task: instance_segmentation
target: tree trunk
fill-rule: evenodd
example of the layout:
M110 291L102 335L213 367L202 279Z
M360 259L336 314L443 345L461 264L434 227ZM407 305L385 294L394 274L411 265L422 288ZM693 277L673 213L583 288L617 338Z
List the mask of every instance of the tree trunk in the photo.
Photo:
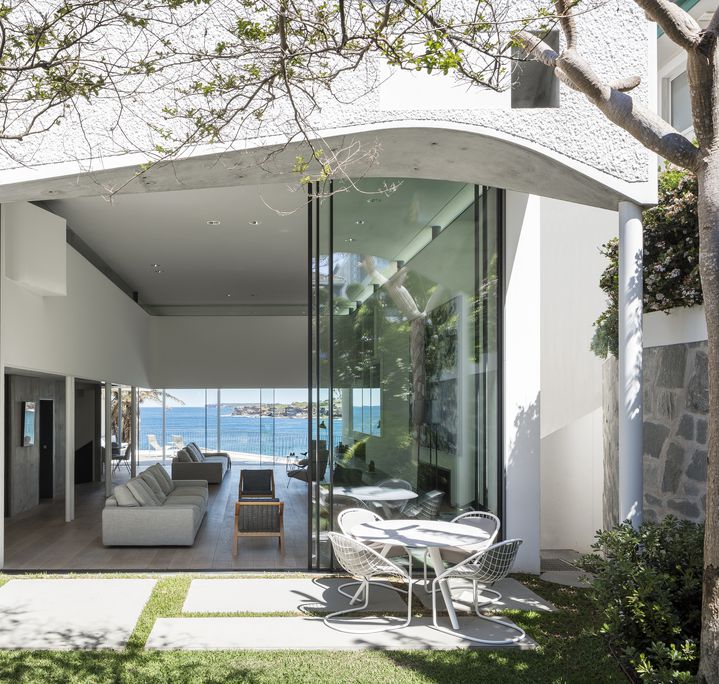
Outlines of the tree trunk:
M719 145L705 156L705 165L698 173L698 215L700 239L700 268L708 334L709 429L705 533L701 644L698 681L714 684L719 682Z

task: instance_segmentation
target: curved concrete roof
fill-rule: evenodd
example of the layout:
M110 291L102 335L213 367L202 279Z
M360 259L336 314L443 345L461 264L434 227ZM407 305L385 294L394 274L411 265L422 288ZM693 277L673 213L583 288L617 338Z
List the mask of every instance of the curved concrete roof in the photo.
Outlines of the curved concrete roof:
M338 150L355 144L375 153L371 166L363 156L346 168L347 175L441 179L482 184L615 210L619 201L626 200L649 205L656 200L656 182L629 183L534 143L490 129L442 122L402 122L331 131L321 144ZM143 157L126 155L94 162L90 171L78 162L20 169L0 173L0 202L45 200L102 195L113 192L138 193L285 182L296 183L298 177L291 172L296 154L307 154L306 146L298 143L284 144L269 140L268 145L228 151L203 150L183 159L158 164L146 172L138 173L139 165L148 160Z

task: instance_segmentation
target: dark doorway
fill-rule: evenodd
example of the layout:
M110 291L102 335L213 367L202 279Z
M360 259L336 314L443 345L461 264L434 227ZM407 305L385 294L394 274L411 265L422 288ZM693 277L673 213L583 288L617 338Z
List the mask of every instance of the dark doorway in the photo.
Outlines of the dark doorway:
M39 466L39 499L46 499L54 497L54 477L53 473L54 451L54 408L53 401L49 400L40 400L39 405L39 443L40 447Z

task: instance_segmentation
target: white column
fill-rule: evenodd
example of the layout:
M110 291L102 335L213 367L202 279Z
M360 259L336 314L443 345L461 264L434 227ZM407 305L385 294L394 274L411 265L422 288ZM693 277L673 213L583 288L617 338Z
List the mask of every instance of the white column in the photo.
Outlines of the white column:
M131 451L131 477L135 477L137 473L137 454L138 450L137 439L137 388L133 386L131 389L131 404L130 415L131 427L130 431Z
M118 388L118 418L117 441L118 447L122 450L122 435L124 434L123 429L123 404L122 399L123 389L121 384Z
M503 418L505 489L504 513L499 512L505 537L523 539L514 568L518 572L538 573L540 569L540 465L541 443L540 420L541 359L540 340L540 197L508 191L506 195L505 220L505 279L504 342L504 413Z
M629 202L619 202L619 437L619 520L630 520L635 527L641 524L643 512L643 402L642 369L643 257L643 233L641 207Z
M216 437L216 451L221 451L220 445L221 443L221 390L219 387L217 390L217 424L216 428L217 432Z
M166 391L164 388L162 391L162 433L161 437L162 443L162 456L163 464L165 464L166 458Z
M75 514L75 400L75 378L71 376L66 376L65 381L65 521L70 522L74 520Z
M105 454L105 487L106 497L111 496L113 487L112 478L112 383L109 381L105 381L104 414L105 428L104 432Z

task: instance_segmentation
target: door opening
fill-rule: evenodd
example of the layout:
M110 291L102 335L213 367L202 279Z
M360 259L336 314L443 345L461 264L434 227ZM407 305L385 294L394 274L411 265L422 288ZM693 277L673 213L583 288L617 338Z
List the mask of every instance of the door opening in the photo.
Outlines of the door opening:
M40 400L39 405L39 443L40 447L39 466L39 499L45 499L54 498L54 402L50 400Z

